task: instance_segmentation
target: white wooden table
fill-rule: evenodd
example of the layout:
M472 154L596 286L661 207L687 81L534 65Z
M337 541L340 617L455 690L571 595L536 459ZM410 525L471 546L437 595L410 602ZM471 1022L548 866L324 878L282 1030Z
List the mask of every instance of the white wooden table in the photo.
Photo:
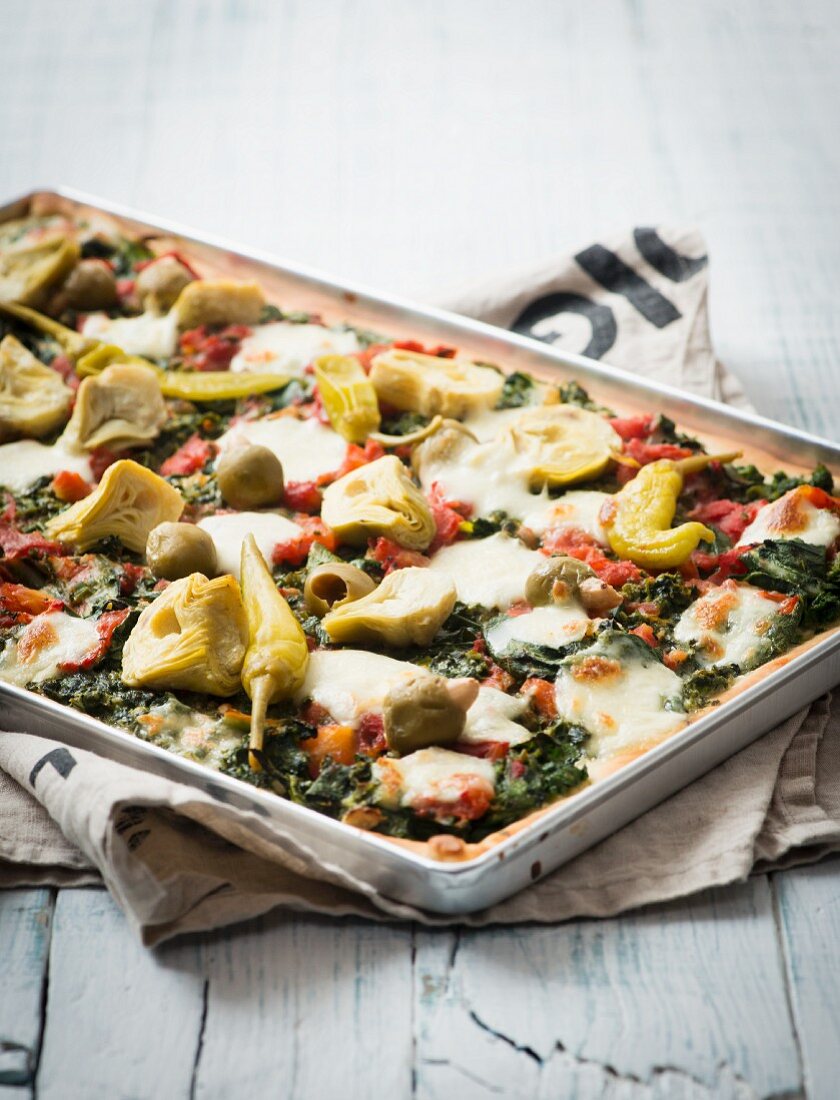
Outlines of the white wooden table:
M92 0L1 0L0 196L63 182L356 279L424 298L479 276L557 254L631 225L696 222L710 240L714 337L721 356L739 373L761 412L840 438L840 9L835 0L733 0L568 3L557 0L403 0L123 3ZM0 1100L270 1096L308 1100L380 1097L747 1097L840 1095L840 861L830 861L614 920L462 934L278 916L149 952L138 946L102 890L23 890L0 895Z

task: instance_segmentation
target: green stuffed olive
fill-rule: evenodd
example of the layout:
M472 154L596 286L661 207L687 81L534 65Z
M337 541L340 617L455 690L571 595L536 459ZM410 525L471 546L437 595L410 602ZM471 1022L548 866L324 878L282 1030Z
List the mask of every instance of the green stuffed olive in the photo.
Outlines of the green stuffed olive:
M248 445L228 452L221 457L216 468L216 475L221 494L227 504L240 511L281 504L284 492L284 478L282 465L274 453L266 447L258 445Z
M403 755L431 746L451 745L459 739L465 729L467 710L478 694L478 682L467 680L449 681L445 678L419 673L394 686L385 697L383 712L385 734L389 749Z
M329 562L321 565L312 570L306 580L304 588L304 600L307 611L321 618L334 608L362 598L372 592L376 586L372 578L360 569L348 563L340 562Z
M155 577L171 581L178 580L196 573L212 578L217 573L217 557L214 543L207 532L189 523L165 522L152 529L148 537L146 547L146 562Z

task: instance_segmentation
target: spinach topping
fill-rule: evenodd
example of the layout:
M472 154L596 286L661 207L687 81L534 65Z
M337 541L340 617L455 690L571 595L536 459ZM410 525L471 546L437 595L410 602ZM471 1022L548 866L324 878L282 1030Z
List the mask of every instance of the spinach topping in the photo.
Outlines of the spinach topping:
M582 408L608 416L615 416L614 411L595 402L578 382L574 380L557 386L561 403L577 405Z
M686 676L683 684L682 695L683 704L686 711L691 712L701 709L716 700L713 698L726 690L734 681L740 671L736 664L728 664L718 667L697 669Z
M748 569L743 579L748 583L762 588L800 596L803 605L802 622L804 626L824 627L840 618L840 555L829 565L825 548L808 544L798 539L780 541L768 540L744 554L741 559Z
M532 396L536 386L535 380L525 372L515 372L506 376L501 396L496 406L497 409L516 408L529 405L532 401Z
M820 463L814 469L809 477L787 475L784 471L777 471L767 479L754 465L739 466L729 465L722 467L722 475L725 482L721 487L721 495L726 496L736 501L745 503L760 499L774 501L789 491L802 485L811 485L832 494L834 487L834 482L830 471Z

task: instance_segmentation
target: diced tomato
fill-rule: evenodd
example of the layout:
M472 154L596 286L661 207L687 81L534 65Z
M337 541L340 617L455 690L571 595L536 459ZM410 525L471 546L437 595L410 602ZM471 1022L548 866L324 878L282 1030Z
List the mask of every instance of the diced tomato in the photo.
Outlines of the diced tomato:
M358 736L358 748L360 752L370 756L378 756L387 749L387 742L384 727L384 720L381 714L367 713L360 717L357 730Z
M415 339L394 341L392 346L397 349L411 351L443 358L454 358L457 353L457 349L453 347L444 345L437 345L428 347Z
M488 659L488 663L490 667L489 673L481 682L481 686L491 687L495 688L503 692L507 692L513 685L515 679L507 672L498 665Z
M426 348L422 343L416 340L411 339L407 340L398 340L393 342L392 347L398 349L421 353L426 353Z
M373 344L358 352L354 353L355 357L359 362L365 371L369 372L372 364L372 360L375 356L388 349L390 344Z
M522 693L531 697L531 702L537 713L546 718L554 718L557 714L555 691L554 685L549 681L534 676L525 681L522 687Z
M433 482L427 495L427 499L436 525L436 535L430 547L432 552L443 546L449 545L455 541L460 533L463 520L472 512L472 506L461 502L448 502L444 497L438 482Z
M755 518L757 514L767 503L762 500L743 504L727 499L717 499L700 504L689 513L690 518L705 524L713 524L734 542L738 541L746 528Z
M161 475L166 476L178 475L182 476L189 475L202 470L215 454L217 449L213 442L202 439L199 434L195 433L175 452L165 460L160 469Z
M691 561L703 572L713 571L708 580L717 585L732 576L743 575L746 571L746 567L742 560L742 556L749 550L749 546L731 548L719 555L707 554L696 550L691 557Z
M676 460L689 457L694 453L689 449L668 443L648 444L637 438L631 438L625 444L624 453L643 465L663 459Z
M447 801L431 798L417 799L412 803L412 807L418 815L432 818L438 821L453 819L459 822L464 822L478 819L486 813L492 801L493 795L492 787L483 780L471 776L464 779L464 788L457 800Z
M49 366L60 375L64 382L74 391L78 389L81 381L75 372L75 366L68 356L59 353L52 361Z
M689 657L688 651L677 649L668 649L663 656L663 664L676 673Z
M119 453L115 452L106 447L98 447L91 452L88 458L93 476L96 481L100 481L107 468L123 456Z
M288 481L284 487L284 502L289 509L310 514L316 514L320 512L322 497L321 493L314 481Z
M36 553L56 555L64 555L69 552L68 548L59 543L48 540L42 534L35 532L26 534L19 531L10 524L0 522L0 548L4 553L5 559L16 560Z
M136 262L133 266L134 270L138 273L150 266L165 258L174 258L189 272L194 279L199 280L200 276L191 265L184 255L176 250L169 250L153 257L153 258Z
M486 740L474 742L459 742L455 747L457 751L476 758L487 759L493 762L504 758L509 750L509 743L501 741Z
M86 497L92 492L93 488L82 476L75 471L63 470L56 474L51 483L51 488L55 496L60 500L66 503L74 503Z
M385 451L381 444L373 440L367 440L363 448L354 444L348 444L346 455L342 465L336 470L320 475L317 479L317 485L325 485L340 478L351 472L384 456Z
M337 540L335 534L319 516L310 516L299 513L294 516L294 521L301 529L301 535L275 545L272 555L273 564L285 564L294 567L301 565L306 559L312 546L316 542L332 552L337 548Z
M227 326L218 332L209 332L207 326L203 325L183 333L179 341L179 349L184 365L196 371L227 370L231 361L240 349L241 343L253 331L248 326L236 324Z
M134 592L138 584L145 575L145 567L126 562L122 566L122 573L120 579L119 586L120 594L125 596L130 595Z
M33 616L49 611L61 610L64 605L61 600L37 590L16 583L0 583L0 626L7 627L13 625L28 623Z
M129 609L123 609L103 613L95 623L99 639L98 643L94 646L78 661L63 662L58 666L60 671L67 672L74 672L91 668L103 658L109 649L114 632L126 619L130 613Z
M657 648L658 644L655 634L650 624L644 623L630 630L629 633L633 634L641 638L646 644L652 648Z
M526 773L527 769L524 763L520 760L512 760L509 764L509 772L512 778L519 778Z
M380 537L369 548L370 556L382 566L386 574L394 570L414 566L423 567L429 565L429 558L417 551L406 549L395 542L384 537Z
M609 418L609 422L618 435L626 442L635 439L643 439L648 437L653 430L655 419L650 413L627 418Z
M617 588L629 582L639 580L643 574L634 563L622 560L617 561L607 558L600 546L594 539L580 531L559 529L548 531L544 537L542 551L549 554L558 553L574 557L588 564L599 577L607 583Z
M319 727L315 736L301 741L299 746L308 754L310 773L314 779L319 773L324 760L328 757L340 764L347 766L352 765L355 759L355 732L351 727L338 724L328 724Z

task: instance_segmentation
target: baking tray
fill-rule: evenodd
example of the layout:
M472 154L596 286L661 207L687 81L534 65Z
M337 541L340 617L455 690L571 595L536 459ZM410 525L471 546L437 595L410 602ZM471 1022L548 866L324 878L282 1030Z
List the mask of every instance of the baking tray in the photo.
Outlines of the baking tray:
M322 860L342 868L390 898L448 915L478 911L516 892L582 852L711 769L840 681L840 628L834 628L743 678L719 706L692 719L689 725L610 776L475 846L478 854L457 863L431 859L422 845L400 842L349 826L199 765L22 688L0 682L3 722L9 728L34 728L71 745L200 789L214 798L271 819ZM424 307L353 284L336 282L307 268L278 260L260 251L240 250L228 242L71 189L42 189L0 206L0 222L26 213L35 205L53 204L105 214L122 223L129 232L169 239L196 261L203 274L258 278L270 300L321 314L328 323L344 320L394 336L455 344L468 355L556 381L577 378L601 400L627 414L657 408L714 447L742 446L746 459L767 468L777 464L802 471L820 462L840 472L840 447L813 435L633 376L590 359L438 309Z

